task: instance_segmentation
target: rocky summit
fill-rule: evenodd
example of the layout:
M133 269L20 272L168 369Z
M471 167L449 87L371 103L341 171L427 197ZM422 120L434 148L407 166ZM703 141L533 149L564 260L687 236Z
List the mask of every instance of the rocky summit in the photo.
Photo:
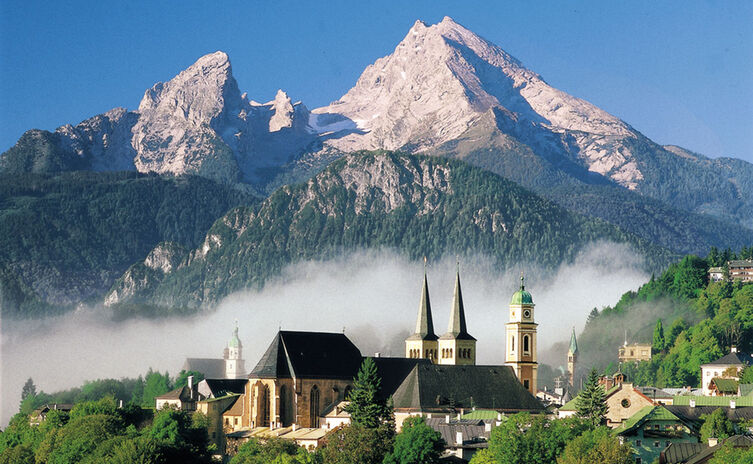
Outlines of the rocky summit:
M753 164L727 158L710 159L682 149L658 145L616 117L586 101L554 88L508 53L447 17L434 26L417 21L391 54L368 65L352 89L330 105L310 111L303 103L294 101L281 89L268 104L249 99L238 87L228 55L220 51L205 56L167 82L159 82L146 91L137 111L116 109L73 126L65 125L53 133L29 130L14 147L0 157L0 172L43 172L73 170L134 170L164 174L195 174L225 183L244 182L267 195L280 185L307 179L344 154L359 150L385 149L458 158L503 176L556 200L547 189L565 185L600 185L635 192L642 197L650 197L678 209L711 215L753 228L753 184ZM632 201L641 209L639 196Z

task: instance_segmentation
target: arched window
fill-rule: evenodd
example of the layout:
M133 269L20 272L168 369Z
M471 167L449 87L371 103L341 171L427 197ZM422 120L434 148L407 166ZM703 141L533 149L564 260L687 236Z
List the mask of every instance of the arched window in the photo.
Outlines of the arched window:
M264 385L262 391L260 406L260 411L261 425L263 427L269 427L270 423L270 393L268 385Z
M310 427L319 428L319 415L320 409L319 405L320 401L320 392L317 386L315 385L311 388L309 401L310 405Z
M292 396L290 388L283 384L280 389L280 420L283 427L290 426L293 422L294 417Z
M524 335L523 340L523 349L524 353L528 353L530 351L529 344L529 337L528 335Z

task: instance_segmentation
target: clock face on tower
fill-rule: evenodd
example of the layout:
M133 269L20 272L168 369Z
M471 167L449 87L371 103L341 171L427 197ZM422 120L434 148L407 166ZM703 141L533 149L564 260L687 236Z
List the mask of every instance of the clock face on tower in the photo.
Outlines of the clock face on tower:
M527 309L523 311L523 314L524 318L528 318L527 319L531 317L531 313L530 310Z

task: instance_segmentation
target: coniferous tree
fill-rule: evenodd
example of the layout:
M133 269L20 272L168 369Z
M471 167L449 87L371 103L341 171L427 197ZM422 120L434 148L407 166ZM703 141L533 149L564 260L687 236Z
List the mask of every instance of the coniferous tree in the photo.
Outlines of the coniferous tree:
M595 307L594 307L589 314L587 318L586 325L590 324L599 316L599 312L597 308Z
M590 371L586 384L583 389L576 398L576 407L578 416L588 420L594 427L601 425L605 420L605 416L608 411L608 407L606 403L606 394L605 390L599 383L599 377L595 368Z
M379 394L381 387L381 380L378 374L375 362L372 358L365 358L359 370L352 389L348 398L350 402L345 409L351 416L351 420L353 424L363 426L369 428L376 428L384 421L391 418L391 410L384 401L379 398Z
M25 383L22 389L21 398L22 401L28 397L29 396L35 396L36 394L36 387L34 383L32 378L30 377Z
M654 330L653 339L653 348L655 352L662 352L665 348L666 345L665 340L662 322L662 320L658 319Z

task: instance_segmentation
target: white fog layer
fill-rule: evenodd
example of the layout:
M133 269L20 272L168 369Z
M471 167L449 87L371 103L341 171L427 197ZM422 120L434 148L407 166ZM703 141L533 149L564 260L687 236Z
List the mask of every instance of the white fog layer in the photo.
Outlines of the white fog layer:
M39 391L53 392L81 385L84 381L105 378L138 377L151 368L176 375L187 356L220 358L234 323L238 318L246 370L252 369L278 329L339 332L344 330L366 356L380 351L383 356L403 356L403 340L414 327L420 297L423 263L412 262L396 254L363 252L348 255L326 262L308 262L289 267L283 274L260 291L249 291L233 294L220 303L215 310L184 319L131 320L113 323L102 308L90 308L63 316L39 321L2 322L2 363L0 424L5 425L18 408L22 386L27 378L32 377ZM536 306L535 318L539 326L539 351L568 338L572 326L580 331L591 308L614 304L624 292L636 288L648 279L634 253L624 246L604 243L589 247L570 264L564 265L554 272L544 273L533 263L522 263L505 271L496 270L488 259L481 257L461 261L460 270L464 302L469 333L478 339L477 351L479 364L499 364L503 363L504 325L508 320L508 302L519 285L521 270L526 273L526 288L532 293ZM454 287L455 258L429 264L427 270L435 333L440 335L446 331Z

